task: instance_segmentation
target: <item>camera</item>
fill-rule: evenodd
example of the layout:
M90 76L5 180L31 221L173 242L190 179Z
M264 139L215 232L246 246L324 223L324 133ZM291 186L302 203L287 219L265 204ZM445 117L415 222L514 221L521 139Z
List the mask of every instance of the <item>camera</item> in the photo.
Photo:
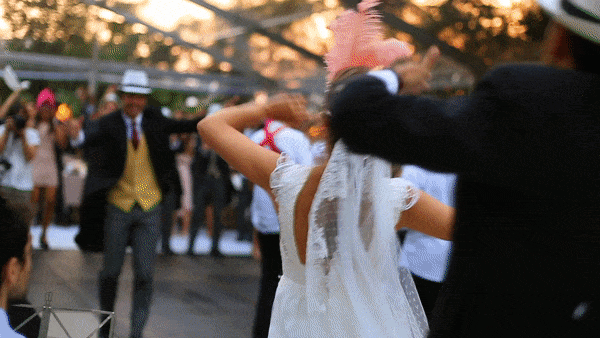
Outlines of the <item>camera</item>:
M27 120L23 117L20 115L15 115L12 117L15 123L15 126L17 130L21 130L21 129L25 128L25 127Z
M28 121L23 117L21 113L24 109L24 108L21 104L17 102L10 107L6 116L12 118L15 124L16 131L25 128L26 123Z

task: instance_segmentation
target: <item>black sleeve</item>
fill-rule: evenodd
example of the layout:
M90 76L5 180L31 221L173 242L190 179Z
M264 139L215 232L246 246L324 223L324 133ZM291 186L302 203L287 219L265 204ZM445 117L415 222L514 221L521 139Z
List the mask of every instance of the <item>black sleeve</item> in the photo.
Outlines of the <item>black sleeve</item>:
M170 118L164 117L159 111L157 115L160 122L159 123L164 127L164 131L170 134L177 133L190 133L197 132L197 125L201 118L197 118L192 120L178 120Z
M597 181L597 168L599 164L597 136L600 132L596 111L600 105L600 77L595 74L524 64L502 66L488 72L469 96L445 100L425 97L392 95L388 93L383 82L375 77L363 75L350 82L333 98L331 108L332 116L330 125L333 135L341 137L352 151L363 153L369 153L397 163L418 165L434 171L453 172L474 181L492 182L496 185L545 193L567 193L577 196L576 188Z
M495 89L486 81L482 81L472 95L446 100L420 96L400 96L390 94L380 79L366 75L362 75L350 83L332 99L331 114L331 128L334 136L341 137L351 150L361 153L369 153L383 158L395 163L414 164L437 171L452 172L466 172L474 170L495 157L485 142L490 128L489 121L485 118L498 108L498 103L493 94Z
M92 120L90 119L84 120L83 128L84 136L85 137L84 142L80 147L81 148L98 145L102 144L106 138L107 132L107 128L110 128L111 123L114 119L111 114L104 116L97 120Z

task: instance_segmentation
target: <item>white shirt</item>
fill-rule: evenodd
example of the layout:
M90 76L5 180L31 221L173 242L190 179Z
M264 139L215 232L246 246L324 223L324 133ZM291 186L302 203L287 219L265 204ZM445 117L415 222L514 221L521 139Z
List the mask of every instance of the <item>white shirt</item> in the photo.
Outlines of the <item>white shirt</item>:
M142 134L142 130L141 125L142 121L143 113L138 114L134 119L131 118L123 113L122 112L122 116L125 122L126 126L127 137L128 139L132 139L133 134L132 121L134 122L136 130L137 130L138 139L138 141Z
M398 80L398 75L391 70L387 69L383 69L385 70L381 70L371 71L367 74L378 78L384 82L388 91L392 94L398 93L398 89L399 85Z
M25 338L24 336L20 334L15 332L10 325L8 316L5 310L1 308L0 309L0 337L3 338Z
M409 268L411 272L420 277L435 282L440 282L444 280L451 252L452 242L436 238L422 233L418 231L409 229L406 234L403 245L400 265ZM454 206L454 193L456 181L456 174L437 173L425 170L416 166L408 165L403 167L402 177L410 181L423 191L447 205Z
M11 133L8 138L4 151L1 155L11 164L11 169L3 174L0 185L6 187L17 189L23 191L33 191L33 182L31 161L26 161L23 149L23 141L19 138L15 138L14 133ZM33 128L26 128L25 131L24 136L30 146L38 146L40 143L40 139L38 131ZM5 125L0 125L0 138L4 135L6 129Z
M251 205L251 220L255 229L261 233L266 234L279 233L279 223L277 214L269 194L259 186L255 185L253 191L253 197ZM289 155L296 164L312 165L312 155L310 151L310 143L307 137L301 131L286 127L274 135L275 145L283 152ZM264 128L252 134L251 139L256 143L261 143L265 137ZM272 132L285 125L279 122L275 121L270 124L269 129Z
M316 163L320 163L326 160L327 152L327 142L323 140L318 140L320 141L315 141L311 146L311 153L313 158L313 162Z

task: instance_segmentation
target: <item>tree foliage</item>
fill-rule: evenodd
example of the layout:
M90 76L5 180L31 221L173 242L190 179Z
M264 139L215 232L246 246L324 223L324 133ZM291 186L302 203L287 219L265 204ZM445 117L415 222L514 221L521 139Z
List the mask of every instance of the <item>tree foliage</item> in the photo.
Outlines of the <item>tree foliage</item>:
M93 56L95 43L99 45L99 58L105 60L131 62L162 69L219 72L219 64L208 62L205 67L196 65L197 60L205 60L187 48L179 46L157 33L148 33L148 29L139 24L126 23L122 17L110 11L94 6L89 6L79 0L5 0L0 3L3 7L3 19L8 25L7 47L11 50L89 58ZM380 8L449 45L464 54L476 57L488 66L504 62L537 59L541 39L547 19L532 0L409 0L385 0ZM243 16L257 21L277 15L305 10L308 2L302 1L264 1L250 10L246 10ZM239 43L233 48L232 41L223 40L210 46L219 50L234 49L232 55L238 57L250 54L250 60L259 66L252 53L238 53ZM410 35L390 29L390 34L406 39L419 47L421 41L412 41ZM341 0L341 4L346 7L354 7L359 0ZM180 29L195 23L181 20ZM183 58L186 67L175 67ZM120 9L132 9L123 4L117 4ZM288 32L279 27L278 32L285 36ZM433 6L422 5L435 3Z

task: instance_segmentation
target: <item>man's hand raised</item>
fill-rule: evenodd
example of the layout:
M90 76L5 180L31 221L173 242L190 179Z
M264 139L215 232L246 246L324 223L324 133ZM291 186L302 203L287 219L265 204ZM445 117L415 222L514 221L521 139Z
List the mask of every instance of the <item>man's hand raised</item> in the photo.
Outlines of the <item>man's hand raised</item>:
M437 46L431 46L420 61L416 62L413 61L395 66L393 70L401 77L403 84L399 94L415 95L421 93L429 88L429 81L431 78L431 71L438 60L440 56L440 52Z
M79 133L82 129L83 123L83 115L82 117L76 118L72 118L66 121L65 122L67 134L68 134L69 138L73 139L77 139L79 135Z

